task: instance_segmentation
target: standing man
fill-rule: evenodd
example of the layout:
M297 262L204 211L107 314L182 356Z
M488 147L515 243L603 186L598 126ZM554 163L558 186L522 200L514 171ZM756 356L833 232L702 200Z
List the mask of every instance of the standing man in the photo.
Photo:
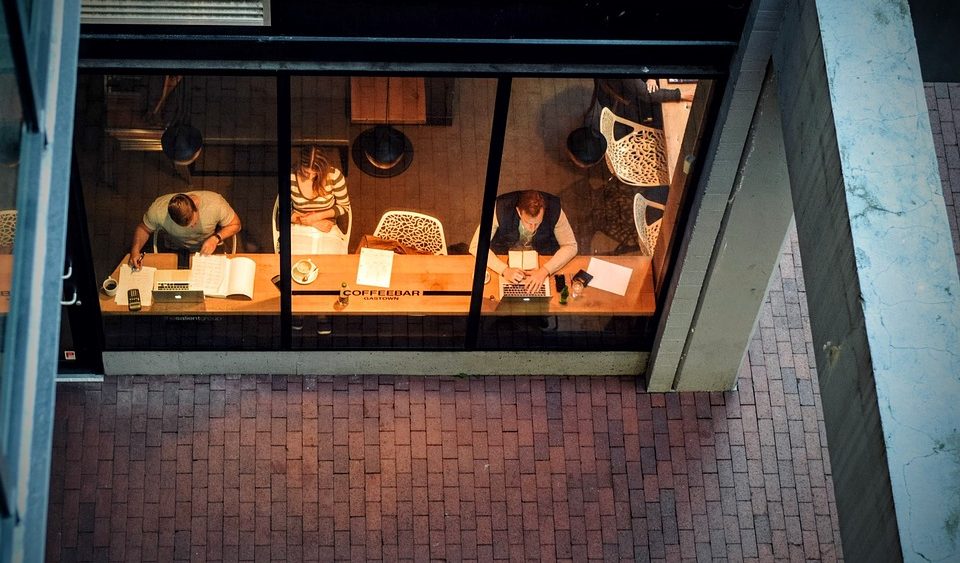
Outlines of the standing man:
M212 254L218 245L241 230L240 219L232 208L220 194L208 191L193 191L188 193L168 194L157 198L147 210L135 231L130 250L129 266L136 270L140 268L143 255L141 251L153 233L159 228L163 229L168 235L176 250L199 252L203 255Z
M578 253L578 247L574 234L565 214L561 209L560 197L536 190L526 190L507 193L499 196L496 201L487 266L511 282L525 281L528 291L537 291L548 276L561 269ZM538 254L553 255L544 265L530 272L508 267L496 254L505 255L511 249L527 246L533 248ZM470 253L476 256L479 238L479 227L473 236L470 246Z

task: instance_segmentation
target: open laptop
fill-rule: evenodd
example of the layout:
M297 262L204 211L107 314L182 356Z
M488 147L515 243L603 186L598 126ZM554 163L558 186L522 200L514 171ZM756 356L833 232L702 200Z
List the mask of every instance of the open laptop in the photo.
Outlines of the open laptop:
M154 287L152 291L152 296L154 304L175 303L204 303L204 294L202 289L195 289L190 286L190 270L156 270L154 278Z
M539 300L547 300L551 298L552 294L550 286L550 278L548 277L538 291L534 292L527 291L524 282L516 283L506 281L503 276L498 276L499 282L499 296L501 300L508 299L518 299L526 301Z

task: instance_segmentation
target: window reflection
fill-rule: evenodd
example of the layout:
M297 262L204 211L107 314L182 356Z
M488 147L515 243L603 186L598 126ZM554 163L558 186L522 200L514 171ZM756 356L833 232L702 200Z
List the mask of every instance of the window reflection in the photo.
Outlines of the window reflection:
M11 54L10 39L7 35L5 17L0 10L0 353L4 348L6 319L10 308L10 291L11 287L17 216L16 204L17 196L17 183L20 155L22 111L16 76Z

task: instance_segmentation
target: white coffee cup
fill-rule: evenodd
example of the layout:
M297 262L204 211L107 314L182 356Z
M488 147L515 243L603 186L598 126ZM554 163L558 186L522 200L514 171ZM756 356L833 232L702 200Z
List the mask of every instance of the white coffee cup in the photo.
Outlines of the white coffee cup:
M102 289L104 293L108 296L112 297L116 294L118 286L118 281L113 278L108 276L102 283Z
M304 259L297 262L295 266L295 270L298 274L303 275L307 275L311 274L314 269L316 269L316 265L312 261L308 259Z

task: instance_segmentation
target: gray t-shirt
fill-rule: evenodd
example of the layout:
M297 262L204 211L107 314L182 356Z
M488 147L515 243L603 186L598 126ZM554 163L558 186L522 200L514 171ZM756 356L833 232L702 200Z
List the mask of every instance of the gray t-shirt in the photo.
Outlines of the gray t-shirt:
M236 213L220 194L208 191L184 192L198 201L199 219L193 227L180 226L169 216L168 209L169 200L176 194L167 194L155 199L141 220L151 232L161 227L168 235L170 239L191 250L198 250L205 240L214 234L219 226L226 225L234 220Z

